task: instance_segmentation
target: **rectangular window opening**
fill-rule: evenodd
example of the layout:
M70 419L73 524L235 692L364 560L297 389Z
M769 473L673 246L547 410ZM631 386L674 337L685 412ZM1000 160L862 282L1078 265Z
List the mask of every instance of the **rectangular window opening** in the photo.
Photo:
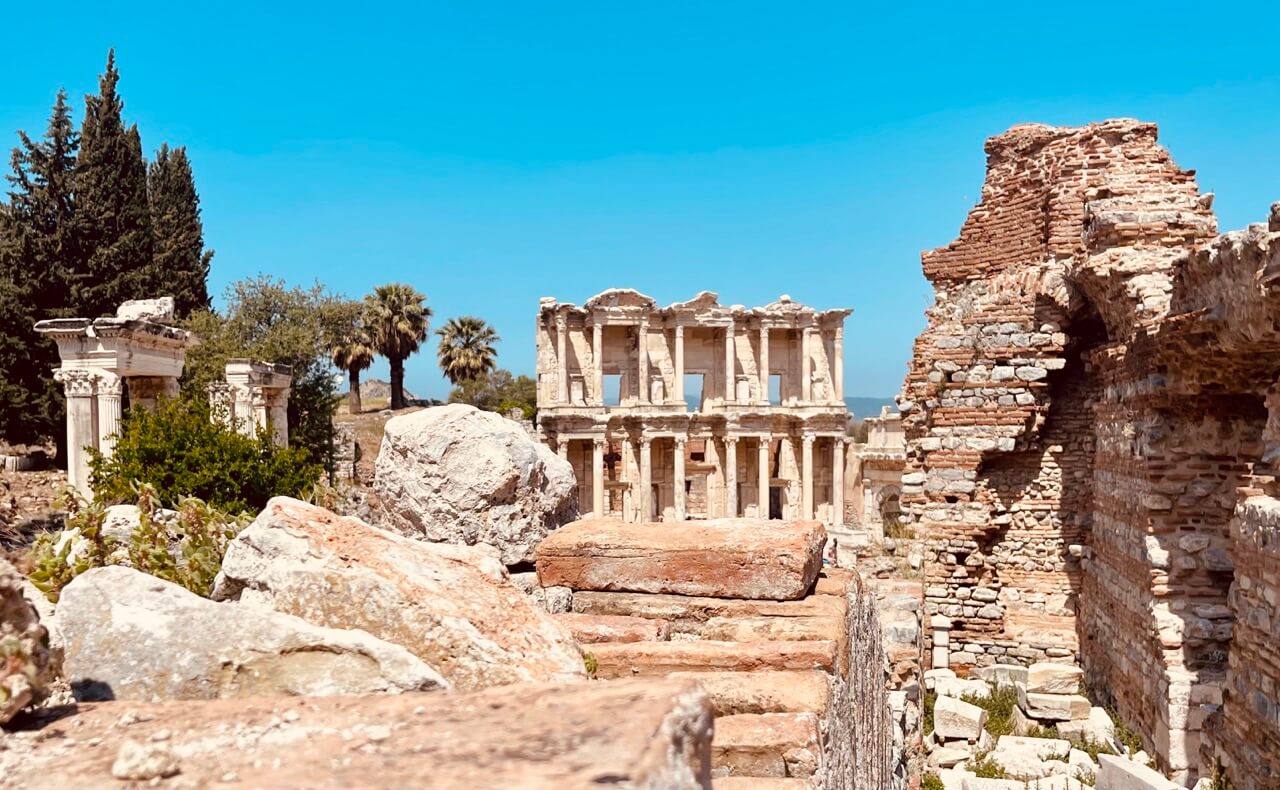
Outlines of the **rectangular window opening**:
M606 373L602 375L603 401L605 406L610 407L615 407L620 405L621 401L621 374L614 374Z
M684 394L687 410L692 411L702 411L705 378L705 374L699 373L684 373Z
M769 403L772 405L781 405L782 401L782 374L770 374L768 379L769 383Z

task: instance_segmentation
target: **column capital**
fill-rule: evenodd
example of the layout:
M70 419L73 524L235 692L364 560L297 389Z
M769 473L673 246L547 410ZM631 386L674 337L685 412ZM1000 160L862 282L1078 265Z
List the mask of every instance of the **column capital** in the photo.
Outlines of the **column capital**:
M674 324L674 331L677 338L683 339L684 329L684 324L678 322Z
M114 373L107 371L96 371L94 376L97 395L109 397L112 396L122 396L123 392L123 379Z
M607 441L606 437L592 437L593 446L597 448L602 448L606 445Z
M723 441L728 445L735 445L738 441L740 437L734 436L724 436Z
M681 448L685 446L688 440L687 436L676 435L673 438L677 448Z
M54 371L54 379L63 385L65 396L70 397L92 397L95 393L95 377L89 370L76 368L69 369L65 368L60 368Z
M563 313L557 313L555 317L555 323L558 328L564 328L567 324L567 316Z
M816 438L816 435L813 431L805 430L802 434L802 441L807 445L812 445Z

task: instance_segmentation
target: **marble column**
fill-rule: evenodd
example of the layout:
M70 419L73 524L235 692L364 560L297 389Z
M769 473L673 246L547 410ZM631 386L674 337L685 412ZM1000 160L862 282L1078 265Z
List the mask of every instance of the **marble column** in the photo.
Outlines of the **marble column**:
M649 365L648 350L648 322L647 317L641 317L637 332L638 382L638 399L640 403L648 403L650 399Z
M562 314L558 314L556 318L557 346L557 402L563 405L568 403L568 376L567 353L567 318Z
M735 399L736 376L735 371L734 337L735 327L731 325L725 329L725 403L733 403Z
M113 373L103 372L97 374L95 385L97 424L97 448L106 457L113 455L122 416L122 404L123 384L121 378Z
M674 472L673 476L674 492L674 504L675 520L680 521L686 520L685 458L686 448L686 438L678 435L674 440L674 456L673 460Z
M87 448L96 448L98 440L94 403L95 385L93 376L89 371L81 369L59 369L54 372L54 379L63 385L66 399L66 411L68 482L86 497L93 497L88 485L89 473L89 453Z
M738 517L737 464L736 438L726 436L724 440L725 448L725 509L727 518Z
M683 407L685 403L684 380L684 325L677 324L674 329L674 364L675 370L674 393L675 401Z
M640 510L639 521L644 522L651 521L653 512L651 500L651 441L647 436L640 439L640 490L639 494Z
M594 438L593 441L592 476L593 514L597 517L605 517L604 502L604 452L605 442L603 438Z
M761 326L759 332L759 348L758 359L760 396L759 400L762 405L768 405L770 401L769 387L770 383L769 356L769 329L765 326Z
M557 437L557 455L563 460L568 461L569 439Z
M845 442L843 437L834 437L833 442L832 508L833 512L832 523L833 527L844 527L844 478L845 456Z
M625 522L634 522L639 520L635 511L636 479L633 473L635 468L634 461L634 451L632 442L629 435L624 434L621 443L621 460L620 460L622 476L627 485L623 493L622 517Z
M801 355L801 399L804 404L810 403L812 398L812 373L811 348L812 326L805 326L802 330Z
M592 364L593 368L592 385L594 396L594 404L602 406L605 402L605 394L603 390L603 338L604 326L597 321L592 322Z
M288 447L288 414L287 407L291 388L279 388L270 393L268 397L268 416L273 443L278 447L284 448Z
M837 326L834 331L834 343L833 358L834 374L833 372L835 397L837 403L843 403L844 393L843 327Z
M802 465L802 519L813 519L814 513L813 449L815 438L813 434L807 432L803 434Z
M770 450L771 438L763 435L758 441L758 500L757 505L759 518L768 519L769 515L770 460Z

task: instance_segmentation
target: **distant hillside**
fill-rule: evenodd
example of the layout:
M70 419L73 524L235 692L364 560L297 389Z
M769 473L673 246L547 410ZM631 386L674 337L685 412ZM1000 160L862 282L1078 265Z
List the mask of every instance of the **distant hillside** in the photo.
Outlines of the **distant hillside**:
M391 387L388 381L374 378L363 380L360 387L361 396L362 400L383 401L390 401L391 393ZM404 394L405 398L410 401L417 400L417 396L405 389Z
M846 397L845 402L848 409L858 419L869 417L878 417L883 406L889 406L891 410L897 412L896 402L893 397L871 397L862 396L858 397Z

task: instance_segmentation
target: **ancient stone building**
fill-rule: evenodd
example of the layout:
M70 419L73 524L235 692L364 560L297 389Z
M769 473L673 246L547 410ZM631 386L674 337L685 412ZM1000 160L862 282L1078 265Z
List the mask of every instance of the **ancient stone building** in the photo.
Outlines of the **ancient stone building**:
M905 458L905 435L900 415L885 407L878 418L866 418L867 442L850 447L850 471L845 478L851 481L846 494L845 524L855 525L874 539L884 539L886 525L899 521L901 508L901 481Z
M1270 222L1219 236L1208 196L1159 144L1154 124L1115 120L1079 128L1021 125L987 141L987 181L957 240L923 256L924 271L937 292L900 398L909 443L903 485L904 514L927 538L926 611L951 641L933 654L953 667L1071 657L1082 663L1088 690L1140 732L1163 770L1186 785L1220 761L1237 788L1280 786L1280 499L1275 499L1273 458L1280 457L1280 209L1273 207Z
M543 438L572 464L579 484L582 509L631 521L676 520L725 517L816 518L834 526L842 523L848 415L843 399L843 323L850 310L817 311L784 297L765 307L722 306L712 292L661 309L651 298L632 290L612 289L593 297L581 307L543 298L537 320L538 421Z
M129 301L120 306L115 317L50 319L37 322L36 331L53 339L58 347L61 363L53 377L63 385L66 398L68 482L89 497L89 448L111 456L124 408L131 404L152 408L160 396L176 397L184 364L186 347L196 339L189 333L173 326L173 298L166 297L158 299Z
M208 392L214 419L221 420L242 434L252 437L260 430L269 430L274 443L280 447L288 447L288 404L292 381L292 369L287 365L263 362L242 358L227 359L224 370L225 381L209 385Z

